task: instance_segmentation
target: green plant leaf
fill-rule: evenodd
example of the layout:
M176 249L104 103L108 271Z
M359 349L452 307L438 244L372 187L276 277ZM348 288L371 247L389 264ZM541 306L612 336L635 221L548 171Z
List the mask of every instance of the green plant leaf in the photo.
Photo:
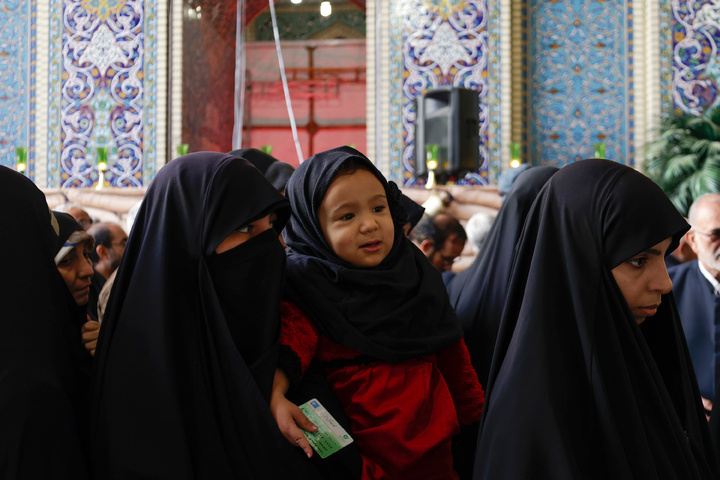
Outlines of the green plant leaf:
M687 215L688 208L697 197L707 192L720 192L720 106L700 116L683 113L676 114L666 118L661 122L656 139L647 145L643 165L645 173L662 188L681 213Z

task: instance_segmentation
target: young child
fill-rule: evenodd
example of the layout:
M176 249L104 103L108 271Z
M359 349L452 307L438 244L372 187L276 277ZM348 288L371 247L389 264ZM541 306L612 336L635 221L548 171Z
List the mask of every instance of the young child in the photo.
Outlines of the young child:
M321 362L327 379L351 423L351 433L362 455L362 479L456 479L451 451L452 438L459 432L459 425L480 421L484 396L462 340L462 331L447 298L440 274L402 233L406 218L399 205L400 193L395 184L388 183L367 157L347 146L316 154L302 164L288 182L286 193L294 213L284 232L288 247L286 298L294 303L284 303L280 343L293 351L280 362L270 405L280 428L288 440L301 446L309 457L313 453L296 424L307 430L315 430L295 405L284 398L289 383L294 384L313 359Z

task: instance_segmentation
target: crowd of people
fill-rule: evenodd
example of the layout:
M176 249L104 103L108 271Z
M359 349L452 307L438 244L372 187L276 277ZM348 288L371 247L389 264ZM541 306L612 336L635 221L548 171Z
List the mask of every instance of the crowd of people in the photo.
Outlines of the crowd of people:
M458 220L442 211L429 216L382 175L367 157L351 147L340 147L311 156L296 169L257 150L191 153L166 164L152 180L128 235L120 225L94 222L82 209L50 212L41 191L23 175L0 166L0 245L7 256L0 282L4 311L0 325L0 474L3 478L132 479L558 479L720 479L716 441L720 434L720 415L711 415L716 389L720 275L720 193L699 197L686 222L659 187L636 170L610 160L588 159L562 167L523 167L503 189L503 204L494 220L480 217L467 232ZM303 407L318 401L352 440L327 457L311 440L319 429ZM456 275L448 272L470 236L478 255L470 267Z

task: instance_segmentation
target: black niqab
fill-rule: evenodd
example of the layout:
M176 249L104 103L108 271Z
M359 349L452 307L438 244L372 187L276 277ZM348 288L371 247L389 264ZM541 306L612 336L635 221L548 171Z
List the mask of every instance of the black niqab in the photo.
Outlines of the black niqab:
M470 267L456 275L447 286L450 301L465 332L465 341L480 382L485 389L505 298L515 246L520 235L526 215L540 190L551 176L559 170L555 166L530 167L520 174L512 185L493 223L481 250Z
M53 260L57 226L41 191L26 177L0 165L0 250L4 253L2 274L0 278L0 297L3 308L0 318L0 439L0 471L5 478L87 479L85 426L87 422L86 383L78 370L74 358L75 344L80 344L80 332L71 321L65 294L67 290Z
M309 478L308 459L281 436L261 386L274 376L277 352L282 271L276 253L283 254L275 232L266 232L219 256L213 251L233 230L276 211L280 229L290 216L286 201L247 161L225 154L201 152L178 158L161 169L148 190L133 227L112 292L97 351L97 383L93 416L93 468L97 478L158 478L179 479L202 478ZM228 285L216 288L215 283L229 281L247 302L247 309L226 306ZM208 265L243 252L256 257L231 259L236 275ZM256 344L251 352L242 351L244 343L237 341L238 323ZM265 255L268 259L266 276L252 277ZM278 242L275 251L265 243ZM242 318L226 318L227 314L238 314ZM264 289L248 283L256 280Z
M527 478L582 479L634 478L653 479L717 478L718 473L692 367L671 292L664 296L657 314L638 326L611 272L613 267L672 236L671 252L688 225L657 185L631 168L610 161L593 159L567 165L548 181L529 212L518 245L491 369L476 457L474 479L523 479Z
M303 309L324 334L336 342L359 351L372 358L388 361L400 361L436 352L459 341L462 333L448 300L440 274L401 232L406 217L399 204L400 192L393 183L388 183L368 158L350 147L340 147L317 154L304 162L294 173L287 185L286 194L292 206L293 214L284 232L288 255L286 297ZM338 170L349 160L360 162L377 177L385 189L395 224L394 244L389 254L378 266L370 268L355 267L338 257L326 241L317 215L321 203Z

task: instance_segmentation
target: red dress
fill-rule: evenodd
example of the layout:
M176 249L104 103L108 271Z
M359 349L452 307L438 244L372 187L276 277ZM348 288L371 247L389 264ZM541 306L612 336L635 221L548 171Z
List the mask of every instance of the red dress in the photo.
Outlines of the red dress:
M484 395L471 364L466 346L462 341L437 353L398 362L376 361L337 367L326 367L325 374L351 423L352 435L360 450L363 461L362 479L458 479L452 467L451 440L459 431L459 424L469 424L480 420ZM282 308L281 344L289 347L299 356L303 373L314 357L323 362L352 359L362 356L360 352L341 345L320 334L309 318L295 305L284 302Z

